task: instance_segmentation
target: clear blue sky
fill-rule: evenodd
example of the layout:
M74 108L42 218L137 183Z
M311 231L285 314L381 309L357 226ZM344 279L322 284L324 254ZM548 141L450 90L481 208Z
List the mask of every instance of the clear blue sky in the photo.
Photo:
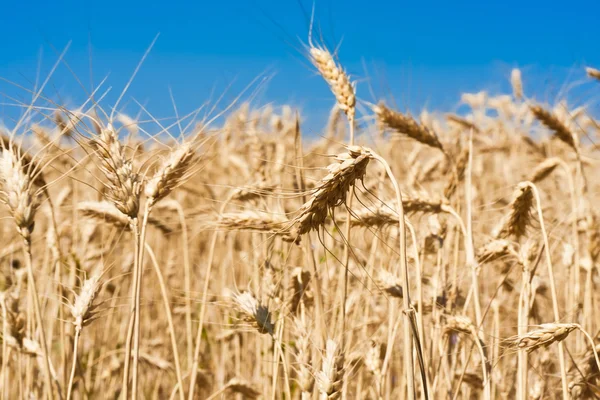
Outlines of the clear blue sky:
M72 40L66 60L89 91L90 86L89 51L91 45L94 84L109 74L108 86L113 88L107 104L114 100L155 35L161 35L126 98L130 105L133 97L159 116L173 115L168 92L170 86L181 112L190 111L210 98L215 99L233 82L225 101L230 100L255 77L265 73L273 77L260 93L257 102L291 103L301 107L311 123L321 122L333 102L333 97L297 49L301 39L306 42L311 1L302 0L246 0L181 2L127 1L32 1L23 2L6 1L0 15L0 76L32 88L41 54L42 75L50 69L59 51ZM583 78L581 65L600 65L600 1L593 1L427 1L398 1L316 0L317 31L331 45L341 44L340 59L358 83L358 96L371 102L370 83L377 98L393 96L400 106L418 110L424 107L449 109L456 106L461 92L485 89L494 92L508 89L507 80L512 67L522 67L526 91L542 100L551 99L564 83ZM70 106L85 98L85 92L63 65L46 91L48 95ZM0 94L25 97L26 93L0 81ZM0 106L0 116L10 113Z

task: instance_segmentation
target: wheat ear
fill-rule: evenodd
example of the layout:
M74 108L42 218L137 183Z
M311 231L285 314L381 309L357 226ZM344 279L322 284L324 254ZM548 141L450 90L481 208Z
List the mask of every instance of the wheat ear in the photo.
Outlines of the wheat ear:
M71 399L72 392L77 362L78 352L78 345L82 328L92 322L94 314L95 306L94 301L102 286L100 279L102 275L98 273L93 275L85 281L81 288L80 293L75 295L75 300L71 307L71 313L73 317L73 323L75 327L75 335L73 345L73 357L71 371L69 381L67 388L67 400Z
M372 107L372 109L381 123L387 127L397 132L405 135L425 145L438 149L443 152L445 151L443 146L435 133L419 123L412 117L393 110L387 107L383 102L377 105Z
M555 136L569 146L579 155L579 148L578 139L575 133L570 129L553 113L538 105L531 105L530 109L534 116L545 126L553 132Z
M522 100L523 98L523 87L520 69L516 68L515 68L511 71L511 75L510 79L512 87L514 97L518 100Z
M329 86L336 98L339 108L344 111L350 121L354 121L356 100L354 88L346 72L338 65L329 51L324 47L314 46L311 44L308 51L312 62Z
M586 67L586 72L588 76L589 77L597 80L600 81L600 70L590 67Z

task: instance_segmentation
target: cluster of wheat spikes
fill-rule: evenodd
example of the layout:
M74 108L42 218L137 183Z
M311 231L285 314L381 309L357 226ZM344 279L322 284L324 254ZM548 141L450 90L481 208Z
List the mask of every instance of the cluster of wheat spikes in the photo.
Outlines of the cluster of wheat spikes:
M338 54L309 40L306 54L333 94L335 106L321 140L303 136L300 114L288 106L241 104L197 125L192 114L167 124L148 115L146 123L117 112L117 105L107 114L95 98L75 109L59 107L43 95L44 82L18 121L0 134L0 201L3 205L0 290L2 344L0 380L0 399L52 398L309 399L589 399L600 397L600 311L600 215L594 206L600 186L594 141L600 130L590 107L570 107L564 99L549 106L530 97L519 69L510 72L511 94L465 93L460 100L471 110L460 115L423 111L419 116L389 106L390 102L366 103L338 58ZM600 79L598 69L586 68L590 86Z

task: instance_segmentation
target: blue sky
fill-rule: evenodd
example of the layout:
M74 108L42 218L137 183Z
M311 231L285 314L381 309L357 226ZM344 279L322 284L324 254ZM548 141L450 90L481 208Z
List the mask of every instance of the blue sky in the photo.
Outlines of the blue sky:
M189 112L208 100L213 102L226 91L222 104L226 105L256 76L269 76L268 83L262 84L255 103L290 103L303 108L309 126L316 128L324 119L334 100L327 88L299 51L301 41L306 41L312 2L303 0L234 0L218 2L88 1L49 2L36 0L27 2L7 2L0 17L0 76L31 89L40 63L43 77L67 42L73 42L65 59L85 87L81 87L65 66L60 66L45 94L60 102L72 106L83 100L92 85L109 76L106 87L112 86L106 105L112 104L155 35L160 36L125 99L128 112L137 110L132 98L146 105L158 117L173 116L169 92L171 88L180 112ZM493 93L508 90L508 77L513 66L522 67L526 93L541 100L552 100L565 83L583 79L582 65L600 66L599 35L600 2L596 1L449 1L396 1L316 0L316 35L320 34L331 47L341 43L339 58L358 83L358 96L368 101L393 97L399 107L417 111L424 107L447 110L457 107L460 92L486 89ZM28 93L0 81L0 93L25 99ZM0 107L0 116L10 116L9 106ZM93 71L90 78L90 44Z

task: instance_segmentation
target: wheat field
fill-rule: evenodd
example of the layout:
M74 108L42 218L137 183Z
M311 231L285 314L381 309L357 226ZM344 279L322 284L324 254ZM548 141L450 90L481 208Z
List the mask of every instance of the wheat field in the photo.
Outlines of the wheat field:
M2 399L487 399L591 399L600 397L599 314L600 218L595 140L600 131L591 106L571 106L563 97L550 104L529 96L519 69L511 71L512 94L465 93L458 101L469 110L459 115L434 109L415 116L389 102L367 102L334 52L309 40L305 55L330 91L332 107L328 124L315 136L303 132L303 114L291 107L238 101L213 117L199 121L187 116L166 120L130 116L92 96L79 107L64 107L44 97L43 85L33 90L33 101L23 106L22 117L1 133L0 191L2 343L0 381ZM583 83L600 92L600 71L588 67Z

